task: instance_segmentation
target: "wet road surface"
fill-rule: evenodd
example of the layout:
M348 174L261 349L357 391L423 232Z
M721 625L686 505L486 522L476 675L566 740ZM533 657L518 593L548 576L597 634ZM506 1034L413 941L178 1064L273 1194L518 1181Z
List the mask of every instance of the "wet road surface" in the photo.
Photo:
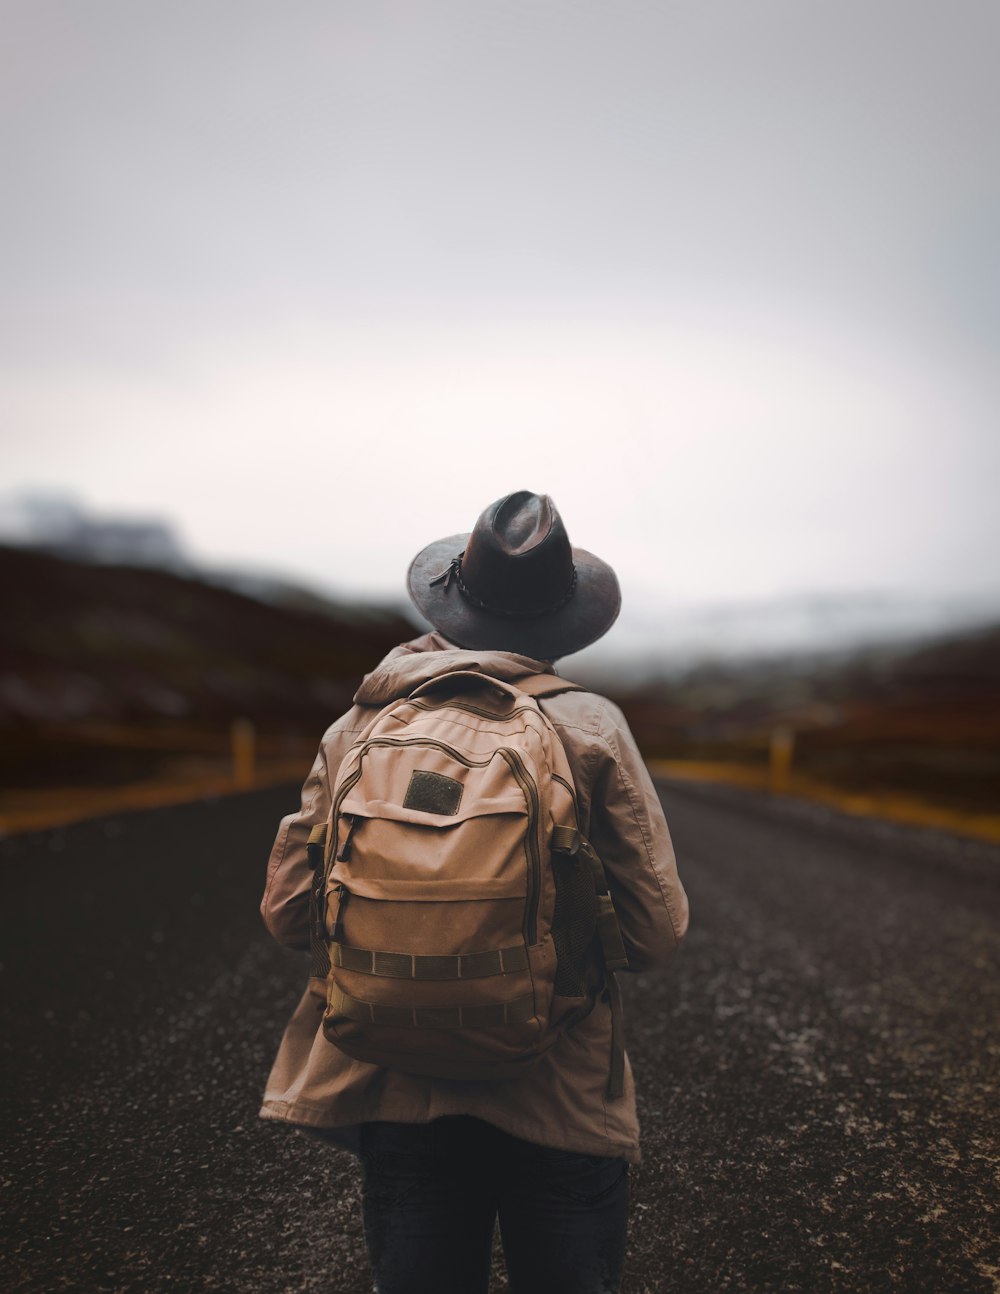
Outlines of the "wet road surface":
M1000 1290L998 1077L1000 1044L1000 849L934 833L848 819L830 810L723 789L666 784L662 793L694 915L690 935L670 977L626 979L627 1035L639 1091L645 1161L633 1172L627 1294L679 1291L925 1291L943 1294ZM295 789L117 817L0 842L3 872L4 1234L0 1287L7 1291L322 1291L357 1294L371 1290L360 1229L357 1172L352 1157L256 1116L263 1080L306 973L302 956L272 945L256 915L264 864L278 818L298 803Z

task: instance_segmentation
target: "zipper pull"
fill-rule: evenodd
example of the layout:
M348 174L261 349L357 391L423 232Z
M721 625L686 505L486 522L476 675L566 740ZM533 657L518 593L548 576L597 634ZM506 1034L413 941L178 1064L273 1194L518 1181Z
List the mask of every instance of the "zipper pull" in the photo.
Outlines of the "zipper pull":
M357 824L357 817L353 815L348 815L350 824L343 843L337 855L337 861L348 861L350 857L352 837Z
M337 896L337 914L333 929L329 937L331 942L344 943L343 928L343 916L349 893L344 885L341 883L334 886L334 891Z

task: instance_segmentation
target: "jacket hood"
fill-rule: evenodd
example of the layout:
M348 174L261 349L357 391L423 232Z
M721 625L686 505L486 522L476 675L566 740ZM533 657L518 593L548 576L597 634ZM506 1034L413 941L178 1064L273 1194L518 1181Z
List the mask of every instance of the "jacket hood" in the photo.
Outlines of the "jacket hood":
M551 663L504 651L459 649L440 634L431 632L394 648L373 672L365 676L354 698L355 703L363 705L383 705L408 694L420 684L440 675L460 671L474 671L505 681L536 674L556 674Z

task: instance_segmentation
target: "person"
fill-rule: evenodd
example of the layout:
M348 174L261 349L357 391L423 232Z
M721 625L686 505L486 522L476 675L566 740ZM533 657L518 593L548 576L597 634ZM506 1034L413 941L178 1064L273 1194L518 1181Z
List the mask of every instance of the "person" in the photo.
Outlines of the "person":
M361 1156L363 1228L378 1294L486 1294L497 1219L511 1291L583 1294L619 1290L624 1265L629 1167L641 1159L634 1082L626 1053L620 1096L609 1096L608 1059L615 1045L612 995L605 987L591 1010L516 1078L468 1080L425 1077L353 1059L324 1036L322 983L313 978L287 1026L267 1083L260 1117L293 1123ZM561 516L550 497L518 490L483 511L472 532L438 540L419 551L408 572L408 593L434 630L396 648L363 681L351 709L327 730L303 791L300 811L283 819L271 854L261 911L268 930L281 944L304 949L309 943L312 874L307 855L309 834L330 814L332 783L348 749L381 707L444 672L470 668L507 682L555 672L554 661L598 640L612 625L621 607L618 580L608 563L570 544ZM688 907L661 804L621 711L608 699L582 689L540 696L537 703L562 740L575 783L581 829L604 865L631 972L652 972L668 966L688 926Z

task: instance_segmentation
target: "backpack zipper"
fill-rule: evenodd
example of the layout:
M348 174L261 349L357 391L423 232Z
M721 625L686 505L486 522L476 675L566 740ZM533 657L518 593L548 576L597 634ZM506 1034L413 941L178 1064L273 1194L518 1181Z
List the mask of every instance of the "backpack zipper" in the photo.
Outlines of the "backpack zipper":
M518 752L511 748L500 748L499 753L508 763L522 789L529 807L529 824L527 840L528 870L529 885L526 906L525 936L528 946L534 945L537 939L537 914L541 885L541 866L538 847L537 827L539 815L539 805L537 788Z
M337 859L337 838L339 831L340 807L347 795L362 775L362 762L367 749L377 746L431 746L441 749L450 756L467 767L486 767L491 759L475 761L464 756L452 746L431 738L408 739L384 737L371 739L362 744L357 768L344 782L331 810L331 820L333 824L332 840L324 872L324 885L328 882L334 863Z
M570 798L574 817L578 828L582 834L583 826L579 805L575 789L567 780L557 773L552 773L551 777L553 781L557 782L564 787Z
M525 939L532 946L537 940L537 915L541 886L541 869L537 839L537 825L539 806L537 789L520 755L512 749L502 747L499 752L508 762L525 795L529 808L529 894L526 906ZM537 710L537 706L517 706L506 714L500 715L493 711L462 701L448 700L435 704L418 698L409 703L416 708L426 711L449 709L464 711L483 718L505 720L521 713L529 713ZM553 779L561 783L570 795L575 818L578 814L575 792L568 782L557 774L553 774Z
M432 738L409 739L385 737L372 739L364 744L366 749L376 746L421 746L441 749L457 762L467 767L487 767L497 753L508 763L525 796L529 818L526 842L528 891L526 896L524 934L527 943L532 946L537 940L537 911L540 894L540 876L541 866L538 848L537 829L539 814L539 803L537 789L519 753L512 748L502 747L487 759L479 760L470 759L448 744ZM359 758L358 768L345 781L332 807L331 818L334 824L334 844L324 875L324 890L337 857L335 850L340 807L349 792L362 775L363 749ZM353 825L353 821L345 844L346 848Z
M349 817L349 825L347 833L342 846L336 856L337 861L346 861L350 859L351 843L352 837L357 825L357 815L344 815Z

